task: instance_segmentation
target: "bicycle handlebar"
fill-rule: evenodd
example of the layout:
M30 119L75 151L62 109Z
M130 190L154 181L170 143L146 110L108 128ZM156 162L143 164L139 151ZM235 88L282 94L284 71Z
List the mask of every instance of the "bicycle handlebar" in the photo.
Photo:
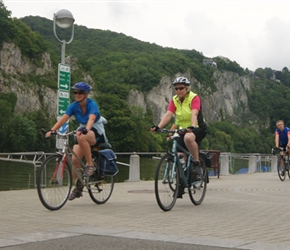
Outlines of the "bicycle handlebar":
M274 151L279 151L279 154L282 150L283 152L283 147L274 147L271 149L271 153L274 155L278 153L276 152Z
M60 133L59 131L51 131L51 135L59 135L63 137L67 137L72 134L75 134L76 132L76 130L68 132L64 133ZM48 132L50 131L48 129L48 131L43 128L40 130L42 131L44 135Z
M164 133L179 133L177 134L182 133L186 133L187 131L187 129L181 128L183 129L178 129L172 130L161 128L163 129L159 129L155 131L157 132Z
M160 128L154 132L161 133L172 133L172 136L171 134L170 139L176 139L180 136L178 135L182 133L186 133L188 132L187 129L181 128L183 129L173 129L175 130L166 129L162 128L161 130Z

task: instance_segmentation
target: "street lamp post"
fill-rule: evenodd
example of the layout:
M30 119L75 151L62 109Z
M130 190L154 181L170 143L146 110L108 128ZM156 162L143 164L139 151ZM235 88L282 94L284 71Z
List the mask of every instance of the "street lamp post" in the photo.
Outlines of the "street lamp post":
M69 100L70 82L70 65L65 64L65 45L71 43L73 39L74 33L74 26L73 24L75 20L71 12L64 9L62 9L54 14L53 23L53 31L56 38L62 45L61 50L61 62L58 66L58 91L57 114L57 121L64 114L70 102ZM61 41L57 35L56 26L63 29L67 28L72 27L70 39L67 41L63 39ZM57 134L56 141L56 148L61 149L63 145L64 141ZM58 129L62 134L68 131L69 125L67 121L62 127Z
M67 10L63 9L60 10L54 14L53 24L53 28L54 34L57 40L62 43L61 56L61 63L64 64L65 62L65 45L71 43L73 39L74 35L74 26L73 24L75 20L71 12ZM70 27L71 25L72 27L71 37L69 41L62 40L57 36L56 29L56 25L61 28L63 28L65 29Z

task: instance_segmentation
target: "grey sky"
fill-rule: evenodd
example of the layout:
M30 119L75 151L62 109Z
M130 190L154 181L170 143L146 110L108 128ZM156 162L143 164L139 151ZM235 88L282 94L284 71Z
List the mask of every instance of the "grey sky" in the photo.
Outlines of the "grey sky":
M155 43L162 46L180 49L195 49L208 57L223 56L235 61L244 68L254 69L269 67L280 71L285 66L290 69L290 0L263 1L259 0L226 0L222 1L218 0L164 1L153 0L141 1L133 0L121 1L103 1L93 0L89 1L55 0L46 1L42 0L3 0L4 4L14 17L18 18L31 15L44 17L52 20L54 13L61 9L67 9L72 12L76 24L92 28L119 32L146 42Z

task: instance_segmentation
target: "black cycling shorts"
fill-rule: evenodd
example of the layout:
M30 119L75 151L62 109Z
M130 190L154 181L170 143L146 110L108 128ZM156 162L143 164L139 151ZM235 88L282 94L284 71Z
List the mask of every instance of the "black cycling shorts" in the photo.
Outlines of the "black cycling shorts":
M287 152L286 151L287 144L283 145L281 144L278 146L283 148L283 151Z
M199 147L202 141L206 136L207 132L208 131L203 128L195 128L194 132L192 133L194 133L196 137L196 141L198 145ZM180 146L184 147L187 151L187 148L184 142L184 135L186 134L180 134L180 136L177 140L177 142ZM179 149L177 149L178 152L183 152Z
M100 144L105 142L104 135L99 135L98 131L93 127L90 129L94 132L96 139L96 144L92 146L96 146L100 145ZM77 139L75 139L75 144L78 144ZM83 130L81 129L77 130L79 131Z

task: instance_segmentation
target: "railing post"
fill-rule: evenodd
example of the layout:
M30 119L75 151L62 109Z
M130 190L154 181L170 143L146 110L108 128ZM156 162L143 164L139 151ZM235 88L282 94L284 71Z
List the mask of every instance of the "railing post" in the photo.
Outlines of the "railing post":
M140 159L139 154L138 156L135 152L130 156L129 179L128 181L140 181Z
M271 165L271 172L277 172L278 157L275 155L274 155L270 157Z
M257 156L249 156L249 162L248 169L248 173L255 173L257 170Z
M229 175L230 162L229 158L230 160L230 156L229 154L231 153L222 154L224 153L220 154L220 175Z

